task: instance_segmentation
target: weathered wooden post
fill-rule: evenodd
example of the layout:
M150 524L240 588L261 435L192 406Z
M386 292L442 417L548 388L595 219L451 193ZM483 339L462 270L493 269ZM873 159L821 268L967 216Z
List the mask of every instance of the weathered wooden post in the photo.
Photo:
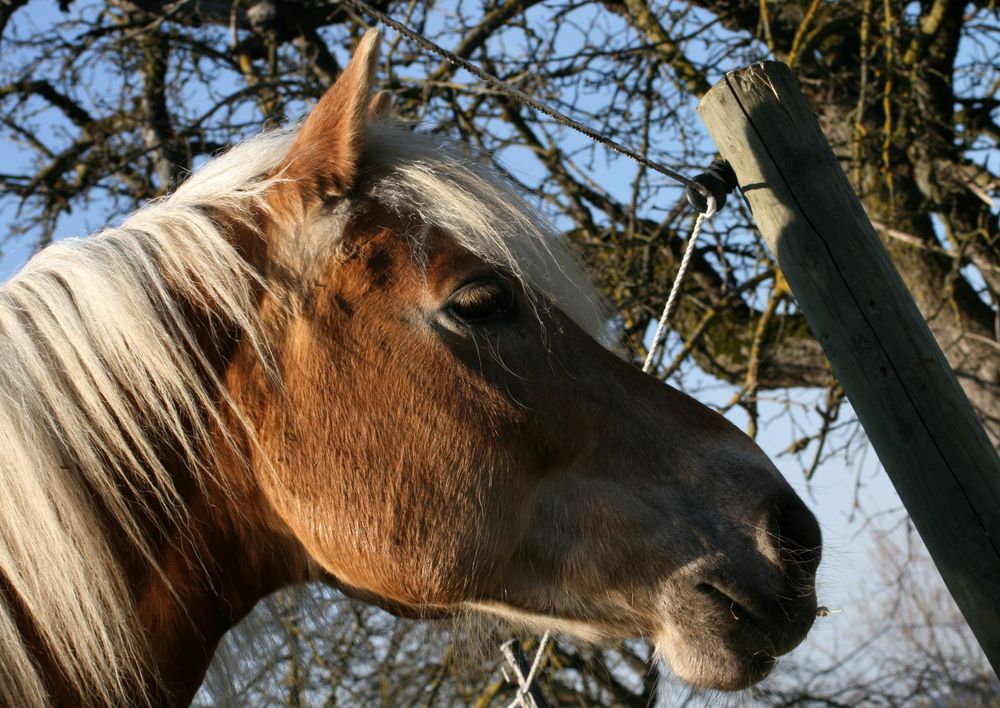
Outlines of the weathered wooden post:
M947 585L996 672L1000 669L1000 461L972 408L891 261L822 132L789 67L767 61L729 74L705 95L698 109L722 156L731 163L761 231L861 421L872 444Z

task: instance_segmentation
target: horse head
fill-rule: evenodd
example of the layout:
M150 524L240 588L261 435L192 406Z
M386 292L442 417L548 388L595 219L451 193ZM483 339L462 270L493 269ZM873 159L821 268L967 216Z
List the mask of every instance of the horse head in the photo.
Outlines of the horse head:
M510 190L462 155L379 120L380 95L370 105L377 37L369 32L343 76L311 112L274 176L280 180L268 198L265 270L294 283L283 291L292 302L270 308L282 393L273 396L260 362L247 356L229 369L230 388L239 401L256 401L254 425L266 463L254 468L263 496L323 575L346 592L406 615L441 615L471 608L591 640L647 636L681 677L698 685L734 689L752 684L804 637L816 614L814 579L821 540L815 519L755 443L722 416L625 362L600 344L602 321L577 266Z

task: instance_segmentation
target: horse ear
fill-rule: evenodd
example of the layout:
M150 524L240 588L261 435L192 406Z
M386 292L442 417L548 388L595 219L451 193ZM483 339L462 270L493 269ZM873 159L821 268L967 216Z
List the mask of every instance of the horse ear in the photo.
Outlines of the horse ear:
M391 93L383 90L377 92L372 98L368 107L368 121L375 122L384 119L390 114L393 104L393 97Z
M365 127L369 119L369 99L376 71L379 33L377 29L370 29L365 33L346 69L308 115L286 158L276 171L286 189L278 189L282 202L288 191L300 192L303 205L311 199L342 195L349 191L355 182L360 155L364 147Z

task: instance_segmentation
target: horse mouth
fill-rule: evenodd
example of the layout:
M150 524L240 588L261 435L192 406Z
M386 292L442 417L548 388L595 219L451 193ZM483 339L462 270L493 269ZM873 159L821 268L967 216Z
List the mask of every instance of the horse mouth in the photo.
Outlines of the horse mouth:
M762 607L755 598L747 597L716 584L704 581L688 591L680 602L673 601L666 609L667 620L662 631L657 635L657 655L668 664L682 680L702 688L727 691L736 691L748 688L766 678L777 663L778 657L790 651L802 641L812 625L816 608L815 595L797 598L789 602L774 601Z

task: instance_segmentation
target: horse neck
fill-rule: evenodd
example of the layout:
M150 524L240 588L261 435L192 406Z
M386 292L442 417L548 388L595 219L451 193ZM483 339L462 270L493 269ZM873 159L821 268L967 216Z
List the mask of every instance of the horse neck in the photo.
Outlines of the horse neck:
M157 704L187 705L199 688L221 637L252 610L259 600L282 587L309 579L311 571L306 553L265 502L251 468L255 457L253 444L239 434L246 421L229 420L228 434L216 430L215 461L219 469L200 481L193 480L182 459L171 460L169 450L165 455L189 507L179 523L162 541L159 566L163 573L137 572L138 590L135 599L138 619L150 642L153 666L147 690ZM247 369L258 373L255 354L231 343L236 339L195 321L197 340L234 400L238 400ZM239 449L233 447L233 434L243 441ZM266 401L256 401L261 408Z
M155 704L188 705L202 681L222 635L248 614L261 598L288 584L305 579L308 572L303 554L292 540L270 531L247 510L259 508L257 500L240 495L220 505L221 496L204 489L198 489L191 495L186 523L177 529L164 544L160 564L163 574L146 573L137 586L136 605L139 622L150 641L152 669L147 689ZM237 500L242 508L237 512L232 503Z

